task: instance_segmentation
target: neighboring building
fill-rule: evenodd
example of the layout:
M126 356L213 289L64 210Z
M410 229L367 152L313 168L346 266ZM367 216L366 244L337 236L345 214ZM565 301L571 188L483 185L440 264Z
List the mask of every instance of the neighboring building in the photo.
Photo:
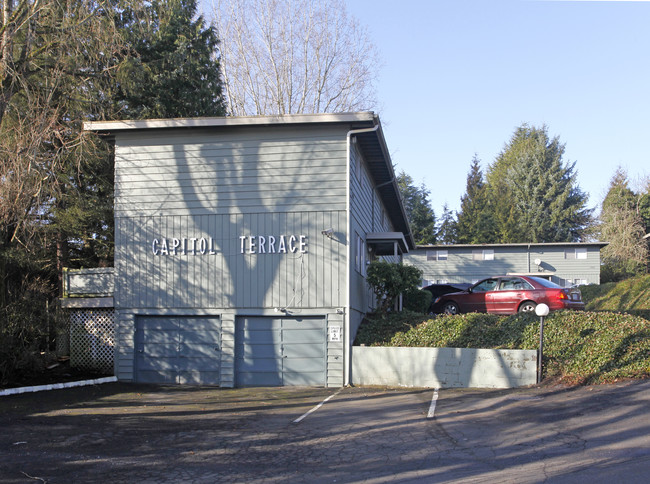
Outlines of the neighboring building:
M484 278L500 275L532 275L545 277L563 286L594 284L600 284L600 249L608 243L594 242L592 243L536 243L465 245L441 245L419 246L404 257L404 263L413 265L423 270L423 286L436 283L474 283Z
M115 236L114 299L101 299L114 302L116 325L115 375L122 381L215 384L227 387L263 385L305 385L342 386L350 381L350 346L364 314L373 307L372 294L365 281L366 261L381 255L399 262L403 253L414 247L379 120L373 113L159 120L88 123L85 128L115 140ZM88 296L91 292L78 287L75 292ZM85 281L81 274L74 274L74 281Z

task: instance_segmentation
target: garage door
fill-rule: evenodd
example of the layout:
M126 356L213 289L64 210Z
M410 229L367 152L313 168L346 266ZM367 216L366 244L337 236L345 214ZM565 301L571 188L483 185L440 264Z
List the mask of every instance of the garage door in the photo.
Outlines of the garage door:
M236 320L236 354L235 369L237 386L290 386L295 385L324 386L326 382L327 344L326 321L321 318L289 318L243 317Z
M138 317L136 324L136 335L135 378L137 382L150 383L193 384L206 384L215 385L220 383L221 335L221 327L219 318L188 317Z

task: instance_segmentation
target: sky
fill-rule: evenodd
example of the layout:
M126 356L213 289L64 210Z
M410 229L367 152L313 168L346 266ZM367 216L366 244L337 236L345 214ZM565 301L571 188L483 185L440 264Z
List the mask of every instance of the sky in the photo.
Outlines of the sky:
M517 127L525 123L536 127L547 126L550 137L558 136L565 145L564 163L575 163L578 186L589 195L588 207L597 208L605 195L612 176L619 166L626 170L633 185L650 172L650 1L476 0L345 0L349 11L368 29L383 59L377 82L378 109L389 151L397 172L406 171L418 185L424 183L430 193L430 202L437 216L441 216L444 203L457 212L472 159L476 153L484 171L504 148Z

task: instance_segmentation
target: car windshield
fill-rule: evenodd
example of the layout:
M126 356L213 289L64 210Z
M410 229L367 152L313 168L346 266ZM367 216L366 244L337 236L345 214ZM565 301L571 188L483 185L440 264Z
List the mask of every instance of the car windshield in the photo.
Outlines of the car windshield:
M561 288L563 287L559 285L546 279L539 277L532 276L531 279L543 286L549 288Z

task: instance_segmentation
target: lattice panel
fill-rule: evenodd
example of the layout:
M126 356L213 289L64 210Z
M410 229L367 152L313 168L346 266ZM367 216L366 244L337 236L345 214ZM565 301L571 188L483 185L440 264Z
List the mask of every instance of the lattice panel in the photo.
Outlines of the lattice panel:
M70 366L109 374L113 374L114 368L115 326L114 319L114 309L77 309L70 312Z

